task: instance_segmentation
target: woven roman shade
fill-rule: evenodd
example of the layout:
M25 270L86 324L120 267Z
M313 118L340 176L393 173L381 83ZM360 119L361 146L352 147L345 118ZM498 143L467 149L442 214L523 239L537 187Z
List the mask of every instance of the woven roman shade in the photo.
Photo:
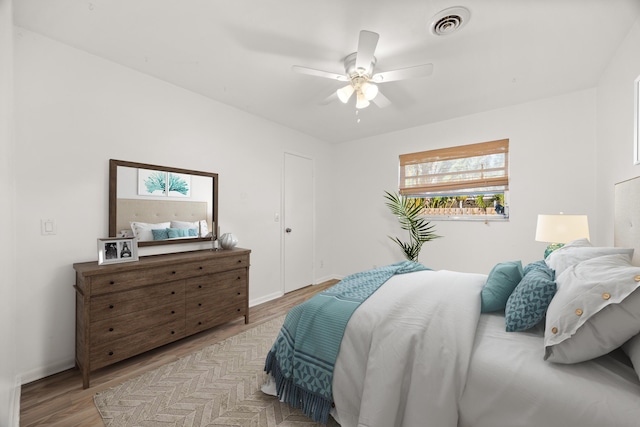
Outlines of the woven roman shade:
M400 179L399 186L401 195L425 197L499 193L508 190L509 183L508 168L509 139L493 141L400 155Z

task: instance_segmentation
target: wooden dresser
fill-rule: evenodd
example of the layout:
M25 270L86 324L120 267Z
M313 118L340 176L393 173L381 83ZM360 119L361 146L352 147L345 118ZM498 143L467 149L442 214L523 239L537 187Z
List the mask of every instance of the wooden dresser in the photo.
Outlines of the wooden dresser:
M249 322L248 294L250 250L236 248L229 250L205 250L141 257L139 261L99 266L97 262L75 263L76 277L76 362L82 373L84 389L89 388L90 372L130 357L237 318L244 316L245 324Z

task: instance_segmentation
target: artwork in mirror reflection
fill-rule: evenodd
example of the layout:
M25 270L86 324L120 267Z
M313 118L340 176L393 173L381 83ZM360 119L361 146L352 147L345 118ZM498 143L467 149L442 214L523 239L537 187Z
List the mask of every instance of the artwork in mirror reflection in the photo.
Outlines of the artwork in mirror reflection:
M190 185L191 176L187 174L182 174L171 172L143 169L138 169L138 195L148 196L191 197L191 183Z
M115 227L115 235L121 237L135 237L140 245L186 242L211 238L211 230L215 230L215 191L217 175L194 171L172 170L160 167L133 167L138 164L127 162L120 162L128 165L117 165L116 171L115 224L110 219L110 228Z

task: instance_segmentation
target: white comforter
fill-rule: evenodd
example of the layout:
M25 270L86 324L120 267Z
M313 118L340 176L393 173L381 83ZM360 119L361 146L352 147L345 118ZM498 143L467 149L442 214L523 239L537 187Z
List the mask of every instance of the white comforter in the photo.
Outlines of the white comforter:
M359 307L348 323L334 370L333 391L336 407L333 415L343 427L455 427L458 423L458 404L464 388L480 312L480 293L487 275L444 271L422 271L393 277Z

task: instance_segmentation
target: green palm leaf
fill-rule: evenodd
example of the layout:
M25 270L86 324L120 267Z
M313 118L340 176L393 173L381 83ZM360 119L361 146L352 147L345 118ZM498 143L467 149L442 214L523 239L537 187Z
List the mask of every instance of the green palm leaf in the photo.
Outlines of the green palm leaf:
M404 242L397 237L393 237L389 236L391 240L400 246L408 260L417 261L421 248L424 243L442 236L435 235L435 226L420 216L424 203L423 199L410 198L394 193L385 192L386 205L397 218L403 230L409 231L409 242Z

